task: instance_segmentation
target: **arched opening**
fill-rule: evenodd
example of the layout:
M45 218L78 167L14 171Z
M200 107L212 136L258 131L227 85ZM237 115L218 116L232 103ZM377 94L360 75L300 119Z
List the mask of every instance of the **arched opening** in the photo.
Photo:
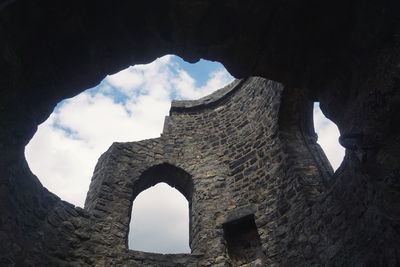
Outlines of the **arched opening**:
M338 140L340 135L338 128L332 121L325 117L321 110L319 106L319 102L314 102L313 114L314 128L318 138L317 142L321 147L333 168L335 170L339 167L343 159L345 153L345 149L341 146Z
M133 184L133 203L131 212L130 225L133 229L138 228L138 232L129 230L127 243L129 248L134 249L143 250L148 252L169 253L190 253L190 248L192 224L192 198L194 190L194 186L191 175L184 170L168 163L163 163L151 167L145 170ZM135 209L135 202L138 197L139 204ZM155 228L165 226L168 225L164 230ZM168 234L161 231L169 231ZM161 214L165 215L163 217L159 216ZM146 218L138 218L142 216Z
M177 56L169 55L160 58L149 64L130 67L118 73L108 76L96 87L89 89L74 97L60 102L46 121L39 126L38 130L25 149L25 155L32 172L37 175L44 186L65 200L77 206L83 206L95 164L100 156L114 142L122 142L142 140L159 136L162 131L163 124L173 99L195 99L208 94L224 86L233 79L221 63L202 60L192 65Z
M133 203L128 241L128 245L129 249L156 253L190 253L189 240L189 207L187 199L177 190L164 183L158 183L158 184L144 191L137 196Z

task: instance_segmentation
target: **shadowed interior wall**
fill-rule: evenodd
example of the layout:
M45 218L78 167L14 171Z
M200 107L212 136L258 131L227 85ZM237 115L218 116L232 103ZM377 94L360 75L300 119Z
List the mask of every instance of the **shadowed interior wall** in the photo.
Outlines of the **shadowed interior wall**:
M400 192L399 180L400 132L398 120L400 116L399 71L399 1L391 1L279 1L171 1L141 2L122 1L112 5L107 2L92 1L38 2L15 0L0 4L0 60L2 96L0 100L0 215L0 261L2 265L46 265L50 262L64 263L78 257L82 244L90 241L96 230L90 223L94 215L64 202L46 190L28 168L23 153L24 148L40 123L49 115L57 102L95 85L106 75L135 64L149 62L164 54L174 53L191 62L201 58L220 61L236 78L258 75L278 81L285 87L283 100L302 95L306 100L319 101L324 114L338 125L341 134L340 143L348 149L342 165L331 178L327 166L301 177L295 174L303 168L299 155L291 153L300 141L314 138L310 134L287 136L288 123L278 135L284 152L288 156L287 165L276 178L288 175L293 190L286 191L285 181L274 190L284 195L277 198L277 205L268 205L262 216L278 216L274 230L263 235L274 244L266 248L270 263L306 265L312 264L394 266L399 264ZM291 196L298 186L303 189L297 196L298 200L290 209L304 215L285 215L287 195ZM323 185L306 186L320 173ZM94 259L85 258L80 260L84 264L94 265ZM300 147L306 151L316 150L312 144ZM311 156L303 159L309 162L324 160ZM256 125L255 129L266 130L265 126ZM114 253L108 249L107 257L112 258ZM96 256L96 249L89 252Z

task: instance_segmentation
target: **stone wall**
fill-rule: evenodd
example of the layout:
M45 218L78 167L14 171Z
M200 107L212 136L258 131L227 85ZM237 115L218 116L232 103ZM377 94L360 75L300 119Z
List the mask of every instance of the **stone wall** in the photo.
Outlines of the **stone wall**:
M312 104L301 91L287 95L288 90L281 84L258 77L238 80L208 96L194 101L174 101L166 118L163 132L159 138L127 143L115 143L100 158L94 172L84 209L76 208L49 193L45 203L53 203L51 209L35 216L43 216L42 223L29 225L35 248L27 251L23 262L13 261L22 248L14 247L4 234L4 251L10 251L2 257L2 265L27 264L78 266L273 266L347 265L351 262L359 264L396 265L396 250L385 249L385 244L381 242L383 259L361 254L361 248L367 249L373 237L366 229L371 227L361 214L370 213L372 223L386 224L381 217L374 215L375 210L365 210L363 195L343 188L348 183L362 184L363 176L352 176L361 181L343 181L340 177L347 171L342 164L335 176L322 150L316 142L317 138L312 125ZM160 182L165 182L179 190L189 201L191 254L156 254L129 250L127 245L132 204L138 193ZM397 234L388 228L393 242L397 242ZM40 201L34 199L33 205L42 205ZM344 203L353 203L352 208Z
M303 105L304 97L282 103L281 98L285 88L281 84L261 78L238 80L209 96L197 101L179 101L172 104L170 116L166 117L164 130L160 138L130 143L115 143L101 156L95 169L85 205L85 210L71 219L59 220L61 229L67 228L70 232L64 237L68 240L73 239L68 256L52 252L54 258L82 264L115 265L154 264L158 266L237 266L245 264L278 265L289 261L305 264L307 259L302 250L307 250L307 241L298 241L307 225L299 226L302 220L309 217L310 206L321 199L321 194L326 191L322 172L329 163L316 160L315 155L325 159L319 147L312 128L307 128L312 120L312 105ZM189 200L190 214L190 245L192 253L185 255L161 255L127 250L127 242L132 204L135 197L142 191L159 182L165 182L179 190ZM288 108L298 110L293 113L286 113ZM248 247L240 246L248 241ZM310 146L319 148L312 150Z
M399 63L400 59L400 1L272 1L128 1L113 3L98 1L37 1L11 0L0 4L0 73L0 130L0 265L8 266L85 265L121 265L129 260L132 265L155 265L159 259L174 265L192 265L205 258L200 254L177 256L146 255L139 253L116 254L103 244L117 242L118 251L122 250L124 236L106 241L96 227L104 227L108 221L94 211L102 205L99 196L107 195L107 190L90 194L87 211L73 207L45 189L30 171L24 157L24 148L40 123L46 119L57 103L99 83L105 76L132 65L146 63L166 54L175 54L192 63L201 58L220 61L237 78L257 75L283 83L283 95L279 110L278 133L271 135L274 161L267 160L265 169L277 173L265 197L275 194L277 199L265 207L264 214L256 210L255 219L267 264L272 265L399 266L400 234L400 123ZM324 114L339 126L341 144L346 147L346 155L340 168L333 174L315 142L315 136L310 131L310 100L319 101ZM241 221L236 217L251 218L249 214L239 211L224 224L228 232L238 224L253 225L248 219ZM242 127L270 129L271 125L263 124ZM172 113L178 112L187 102L172 108ZM212 97L200 106L209 108ZM241 152L245 151L246 142L239 142ZM235 168L229 164L223 164L230 173ZM258 253L258 245L251 243L252 251ZM253 171L250 160L243 167ZM243 237L253 234L253 230L242 233ZM103 162L113 164L111 156ZM179 169L194 177L190 170ZM191 241L193 248L201 241ZM255 138L252 132L245 140ZM239 183L247 184L244 177Z

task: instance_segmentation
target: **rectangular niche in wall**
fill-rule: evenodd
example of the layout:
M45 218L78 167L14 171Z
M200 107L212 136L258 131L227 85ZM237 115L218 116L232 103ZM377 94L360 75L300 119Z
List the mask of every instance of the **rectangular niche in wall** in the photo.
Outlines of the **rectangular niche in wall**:
M255 222L253 213L240 218L228 221L223 224L224 236L227 244L227 248L229 256L235 266L239 266L243 264L247 264L258 260L262 260L263 256L260 239Z

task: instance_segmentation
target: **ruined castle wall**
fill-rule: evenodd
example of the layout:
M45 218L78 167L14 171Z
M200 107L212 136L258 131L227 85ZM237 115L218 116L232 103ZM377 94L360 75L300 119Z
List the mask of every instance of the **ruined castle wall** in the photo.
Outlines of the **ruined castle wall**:
M340 246L331 242L329 229L335 228L338 219L329 221L324 214L324 209L329 209L331 214L343 214L342 209L326 194L331 194L332 170L318 145L312 125L312 104L300 93L282 98L286 91L282 84L257 77L237 81L211 95L195 101L177 101L172 103L170 115L166 117L163 132L159 138L127 143L115 143L100 158L94 172L84 209L74 208L66 202L58 201L46 218L46 223L40 226L36 232L44 234L42 254L30 257L36 262L71 265L128 266L238 266L243 264L282 265L322 264L331 258ZM132 204L138 194L149 187L163 181L178 189L188 199L190 212L190 254L172 254L166 255L128 250L127 244ZM344 233L347 229L338 229L335 234Z
M102 225L94 211L102 201L95 196L114 196L105 189L91 195L92 204L88 204L88 211L73 208L45 189L28 168L23 151L39 124L47 118L57 103L99 83L107 74L114 73L131 65L147 63L164 54L175 54L192 63L201 58L220 61L236 78L257 75L276 80L288 85L285 98L300 91L307 94L308 99L319 101L324 114L339 126L341 144L346 147L346 156L341 167L332 176L310 134L294 125L279 126L280 154L284 155L279 174L283 196L268 204L271 215L265 216L280 225L258 229L261 235L266 230L276 235L266 247L271 264L295 266L329 265L334 266L396 266L400 265L400 160L400 112L399 1L240 1L158 1L156 9L154 2L123 1L113 4L98 2L79 4L69 1L62 4L54 1L4 1L0 8L2 22L0 30L2 36L0 65L2 70L0 108L0 266L21 266L105 265L105 258L119 260L119 266L128 258L131 265L155 265L156 259L163 260L162 266L170 257L129 253L133 257L114 256L110 246L105 254L104 244L100 237ZM314 162L318 162L321 179L329 188L327 192L316 181L318 171L312 170ZM114 145L108 154L126 152L122 145ZM183 259L193 260L183 256L174 256L185 266L189 266ZM96 175L100 189L104 179ZM102 159L98 166L108 163ZM284 183L289 180L293 189ZM170 266L180 263L172 260ZM318 185L315 189L307 184Z
M336 180L328 161L318 145L312 124L312 104L302 92L286 95L287 91L281 84L261 78L254 77L237 81L207 97L194 101L177 101L172 103L170 114L165 120L164 130L160 137L137 142L115 143L100 158L93 175L84 210L76 208L65 202L54 199L54 207L45 215L45 223L38 225L35 231L39 254L30 253L29 260L38 263L60 265L135 266L238 266L244 264L259 264L267 266L298 266L323 265L328 262L334 265L344 265L355 259L374 260L362 255L353 255L345 248L352 246L369 248L368 237L363 234L375 224L387 225L387 221L375 215L376 209L365 209L364 204L368 196L358 193L359 188L353 185L363 184L364 176L356 175L352 181ZM149 187L160 182L165 182L179 190L189 201L191 254L170 254L166 255L129 250L127 244L132 204L138 194ZM382 244L382 252L390 259L397 253L392 250L386 250ZM359 214L370 214L370 220L366 222ZM336 175L345 175L341 167ZM375 261L379 266L389 262ZM352 208L344 204L353 203Z
M100 158L94 172L84 209L76 208L46 191L47 201L32 198L31 204L44 210L32 217L31 224L24 224L30 231L35 249L28 251L23 264L78 266L240 266L244 264L267 266L307 266L320 265L341 266L351 264L362 266L370 262L375 266L396 266L398 252L394 248L398 237L389 215L394 214L390 200L396 197L395 192L388 191L385 183L394 182L390 173L383 181L376 180L372 186L368 176L353 170L367 167L359 157L361 150L347 151L346 158L350 158L335 174L318 144L312 125L312 105L303 91L288 90L278 83L261 78L255 77L237 81L207 97L194 101L178 101L172 103L170 114L165 121L164 130L160 137L137 142L115 143ZM191 254L159 254L128 250L127 244L132 203L140 192L160 182L165 182L178 189L189 201ZM15 254L24 248L13 247L1 263L8 266ZM388 192L373 205L365 205L383 192ZM384 238L375 232L377 225L386 232ZM363 253L366 251L380 252L379 257ZM6 234L2 246L11 246ZM15 169L15 173L30 171L27 169ZM9 218L4 216L0 222L6 222ZM45 203L52 203L46 210ZM391 240L387 244L381 240Z
M94 262L101 260L112 263L128 259L135 260L135 252L127 250L127 240L132 203L134 199L141 191L159 182L166 182L183 193L189 201L190 211L190 244L192 253L182 257L188 262L206 265L230 264L234 266L257 260L269 265L278 264L284 259L283 254L288 253L287 242L298 243L297 240L285 238L290 231L293 238L297 233L293 229L300 218L304 219L308 206L316 200L325 188L319 171L321 167L312 155L307 144L316 142L304 136L301 119L282 116L281 96L284 89L282 84L256 77L237 81L231 85L197 101L173 102L170 114L166 119L163 133L159 138L130 143L115 143L100 159L96 167L86 202L85 208L91 217L93 234L88 244L95 241L98 248L97 255L92 256ZM228 223L243 220L254 218L256 232L248 232L255 235L251 240L258 240L253 252L229 247L232 237L227 236ZM298 147L298 152L303 158L292 159L295 155L282 140ZM304 259L302 252L293 255L297 261ZM113 253L106 251L111 246ZM290 126L298 126L295 131Z
M274 180L279 178L275 175L281 159L279 155L279 142L277 142L277 114L279 109L280 95L283 88L280 84L258 78L253 78L240 82L240 90L223 102L216 105L211 104L200 110L195 106L175 112L173 106L171 115L167 120L166 130L162 137L174 140L172 144L184 141L184 162L187 156L194 155L198 158L191 162L186 163L192 172L198 172L200 179L195 180L195 195L193 207L198 203L204 203L206 212L199 211L193 213L193 230L207 226L206 234L210 237L206 246L199 244L203 249L212 247L221 254L225 251L222 228L222 223L239 211L255 214L255 220L260 230L265 228L268 219L265 215L266 208L274 205ZM265 231L259 231L264 244L267 238Z

